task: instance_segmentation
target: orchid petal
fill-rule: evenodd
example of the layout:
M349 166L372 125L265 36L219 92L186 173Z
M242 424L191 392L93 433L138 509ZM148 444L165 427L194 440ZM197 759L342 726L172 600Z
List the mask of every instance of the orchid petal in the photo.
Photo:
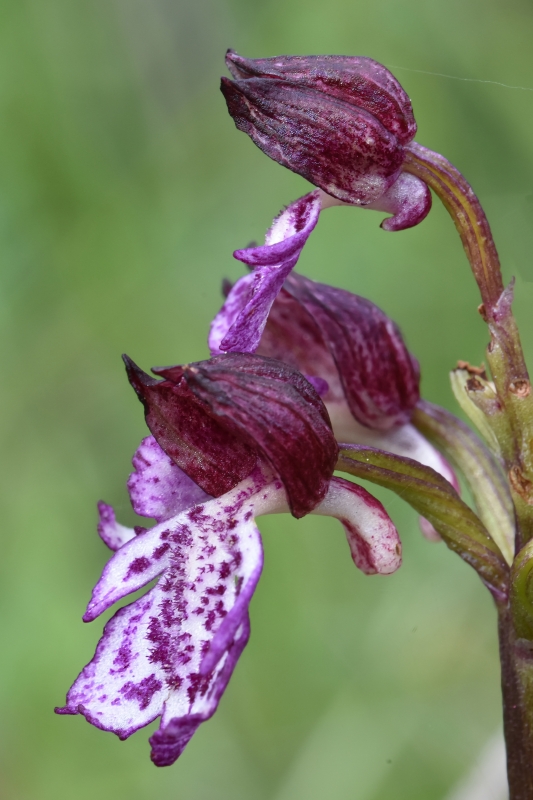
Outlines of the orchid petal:
M121 739L125 739L138 729L148 724L160 714L164 700L168 694L165 671L151 661L149 634L151 621L157 618L158 609L163 599L161 588L157 586L135 602L119 610L107 623L93 659L82 671L68 693L66 706L55 711L61 714L83 714L89 722L102 729L116 733Z
M170 766L179 757L201 723L209 719L215 712L239 658L248 641L250 633L250 624L248 615L246 615L234 640L228 650L224 663L214 679L210 681L209 688L196 704L198 710L180 717L170 717L166 723L162 722L160 728L150 737L150 743L152 747L151 759L156 766ZM171 714L170 704L166 704L169 710L167 716Z
M368 209L382 211L392 214L393 216L384 220L380 225L385 231L397 231L407 229L418 225L429 213L432 204L431 193L427 184L412 174L402 172L399 177L385 193L375 201L364 207Z
M258 59L247 59L228 49L226 56L226 64L235 79L246 79L254 77L281 79L300 86L306 86L364 109L377 117L386 129L395 134L402 144L406 144L414 138L416 130L410 99L401 85L387 68L368 57L328 55L308 56L281 56Z
M183 367L159 368L156 372L169 376L168 380L158 381L145 373L124 355L129 379L144 407L147 425L164 452L210 496L219 496L230 490L251 473L257 462L257 452L253 442L242 440L229 419L224 426L194 395L183 377Z
M304 372L319 375L331 384L333 395L324 397L326 404L335 399L345 397L353 416L362 424L374 429L386 430L409 421L419 397L419 365L408 351L398 328L381 309L367 299L343 290L310 280L299 274L291 274L286 282L284 289L295 301L287 307L283 318L283 295L274 305L272 313L274 328L286 328L284 339L297 358L302 359L303 342L296 346L290 342L289 331L292 327L294 341L300 337L300 327L305 340L310 344L313 337L317 345L304 358ZM319 370L311 372L308 364L316 356L319 366L325 368L324 374ZM293 310L296 302L303 307L298 315L287 317L287 310ZM314 326L314 337L310 332ZM340 382L342 387L334 387Z
M209 339L211 351L254 352L258 346L270 309L286 278L296 264L307 239L317 223L321 207L321 193L316 190L289 205L274 221L265 238L265 245L258 247L235 251L234 257L255 268L254 274L238 281L230 292L224 306L213 322Z
M326 403L331 399L344 401L344 394L338 370L332 355L325 342L319 326L313 316L297 298L289 291L286 284L277 297L272 307L257 350L258 354L284 361L306 375L319 376L328 384L329 390L325 398ZM301 281L301 276L294 273L291 277L291 286L297 281Z
M162 522L176 515L187 508L211 498L167 456L153 437L149 436L143 440L134 455L132 461L135 471L130 476L127 484L133 508L137 514Z
M66 706L57 713L70 714L82 713L91 723L125 738L158 716L163 715L161 729L152 738L154 762L159 765L173 763L200 723L214 712L249 635L248 605L260 575L263 561L261 539L253 518L259 514L287 510L287 498L281 483L264 470L256 469L252 475L224 496L193 507L126 544L113 558L114 567L104 572L101 589L107 580L110 588L112 572L118 582L140 543L148 550L161 540L168 544L165 573L156 586L135 602L119 610L107 624L93 660L82 672L69 692Z
M112 507L101 501L97 504L99 519L97 529L99 535L104 542L111 550L116 551L126 543L135 537L136 533L134 529L122 525L116 521L115 513Z
M222 352L245 352L252 353L256 350L266 323L271 306L281 289L286 278L297 262L297 257L293 257L276 266L270 266L258 267L253 275L253 283L251 297L243 308L220 344L219 347Z
M240 278L229 291L223 306L211 323L208 339L208 345L212 355L217 355L223 352L220 348L221 343L225 338L229 331L239 318L243 310L252 300L255 277L254 273L250 273ZM245 348L244 352L254 352L250 348L250 343L244 343Z
M230 422L243 441L249 441L272 467L281 480L288 496L291 513L298 518L310 512L324 498L336 461L338 450L326 408L316 391L301 374L282 362L252 354L230 353L184 367L183 376L193 393L221 423Z
M331 479L329 490L325 498L311 513L336 517L343 524L355 565L366 574L390 574L397 570L401 564L401 544L398 533L392 521L381 503L362 487L342 478L335 477Z
M122 546L108 562L99 581L94 589L84 617L85 622L91 621L116 602L125 596L137 590L159 575L169 566L170 554L170 537L175 534L180 522L179 516L168 523L163 523L139 535Z
M389 132L376 116L362 108L312 88L287 81L269 78L252 78L234 81L222 77L221 86L229 111L238 129L248 134L254 143L268 156L338 199L357 205L365 205L379 198L398 177L404 158L403 148L395 135Z

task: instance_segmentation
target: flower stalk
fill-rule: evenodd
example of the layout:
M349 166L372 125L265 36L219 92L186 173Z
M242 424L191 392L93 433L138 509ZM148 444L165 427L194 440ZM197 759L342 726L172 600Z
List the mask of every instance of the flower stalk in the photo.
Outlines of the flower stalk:
M458 231L481 294L482 302L479 311L488 325L491 339L487 349L487 358L494 383L498 403L507 418L510 435L503 435L499 430L499 446L506 468L517 515L518 528L517 549L533 537L533 396L517 325L512 312L513 284L504 289L499 258L488 221L479 201L466 179L446 158L414 142L407 145L403 170L420 178L432 188L450 214Z

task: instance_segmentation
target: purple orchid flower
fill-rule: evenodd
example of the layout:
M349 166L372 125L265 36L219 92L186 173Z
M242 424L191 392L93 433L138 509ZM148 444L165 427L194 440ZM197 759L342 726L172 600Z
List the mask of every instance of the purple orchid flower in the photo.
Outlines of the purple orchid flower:
M127 360L128 376L145 407L147 423L153 435L143 440L134 457L128 488L134 511L157 522L154 527L129 529L117 523L112 507L100 502L98 533L114 553L93 592L83 620L91 621L116 602L158 577L156 585L136 601L120 609L107 624L93 660L84 668L70 690L60 714L83 714L90 723L124 738L161 716L160 728L151 736L152 760L158 767L174 763L200 724L213 715L250 633L248 608L263 566L262 543L254 520L262 514L288 512L298 517L311 513L337 517L343 525L354 562L365 574L390 574L401 564L401 548L397 531L382 505L363 488L333 475L338 451L326 408L313 386L289 365L259 355L229 354L196 364L153 370L165 379L156 381Z
M404 147L415 137L416 125L408 96L390 72L373 60L358 57L316 56L250 60L228 50L226 62L235 80L222 79L222 90L237 127L247 133L266 154L306 178L319 188L293 202L274 221L266 236L264 245L235 251L234 256L254 269L248 280L239 282L225 309L232 320L220 342L221 352L255 352L271 306L286 278L297 262L300 254L323 209L336 205L355 205L392 214L381 223L384 230L395 231L412 227L423 220L431 208L431 195L426 183L413 175L402 171L405 154Z
M234 251L234 257L248 265L254 271L236 283L226 302L223 317L215 319L213 336L219 343L214 352L255 352L265 325L271 307L286 279L295 266L306 242L317 223L321 210L339 203L327 195L319 188L293 202L275 218L265 237L265 245ZM406 174L406 179L413 177Z
M320 284L291 271L278 293L260 333L247 325L248 339L241 335L240 344L244 349L284 361L302 372L321 394L329 414L337 441L370 446L413 459L437 471L459 491L460 487L454 472L446 460L411 423L411 416L420 398L419 388L420 374L418 362L408 351L398 328L378 307L366 299L343 290ZM243 300L253 305L255 298L247 299L254 273L241 278L229 292L226 302L212 324L208 343L212 353L220 353L227 345L228 339ZM433 540L441 539L433 527L421 517L420 523L424 535Z
M416 225L424 219L431 207L431 195L425 183L415 176L402 172L406 146L413 140L417 129L410 101L400 84L386 68L369 58L350 56L284 56L262 59L246 59L231 50L226 54L226 63L235 81L222 77L221 88L237 128L247 133L258 147L270 157L308 180L326 193L330 204L343 203L384 211L393 215L381 224L385 230L401 230Z

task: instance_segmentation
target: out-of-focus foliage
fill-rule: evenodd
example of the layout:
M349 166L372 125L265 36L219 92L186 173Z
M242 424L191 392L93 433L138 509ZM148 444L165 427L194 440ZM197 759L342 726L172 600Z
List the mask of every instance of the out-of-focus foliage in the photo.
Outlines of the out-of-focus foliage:
M94 650L102 626L80 623L86 601L108 555L95 533L95 501L113 502L123 522L133 522L124 487L131 455L145 430L141 408L124 376L119 354L125 350L142 366L203 359L208 322L220 304L220 278L242 274L231 250L259 239L278 209L309 189L303 180L270 161L233 127L217 87L228 45L251 57L290 53L363 53L391 66L411 95L419 125L418 141L447 155L470 179L488 210L508 278L517 275L516 309L526 347L533 351L533 148L533 92L433 76L426 71L533 88L533 10L528 0L375 0L263 0L3 0L0 33L0 211L3 495L0 638L0 795L11 800L143 800L162 796L179 800L377 800L442 798L499 723L498 667L492 602L474 574L444 547L422 541L413 515L397 498L380 491L404 538L405 565L394 577L367 578L353 568L339 524L322 519L267 518L264 522L266 569L252 607L253 636L216 717L202 728L176 766L158 771L148 760L147 734L139 733L124 744L77 718L56 718L51 711ZM422 365L425 397L454 409L446 374L458 358L481 362L487 333L476 311L477 293L452 224L437 204L423 225L403 233L383 233L377 213L344 208L325 212L302 257L299 268L309 276L367 295L397 320Z

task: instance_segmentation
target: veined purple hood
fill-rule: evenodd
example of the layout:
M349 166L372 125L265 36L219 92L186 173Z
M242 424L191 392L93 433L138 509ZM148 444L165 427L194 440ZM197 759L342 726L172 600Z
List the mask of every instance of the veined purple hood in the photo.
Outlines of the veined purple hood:
M430 192L422 181L401 171L405 155L404 148L415 136L416 126L409 98L394 76L383 66L369 58L341 56L285 56L263 59L246 59L228 50L226 63L235 80L222 78L221 89L237 128L247 133L258 147L270 157L308 180L338 202L369 207L393 213L394 217L383 225L388 230L400 230L417 224L425 218L431 206Z

